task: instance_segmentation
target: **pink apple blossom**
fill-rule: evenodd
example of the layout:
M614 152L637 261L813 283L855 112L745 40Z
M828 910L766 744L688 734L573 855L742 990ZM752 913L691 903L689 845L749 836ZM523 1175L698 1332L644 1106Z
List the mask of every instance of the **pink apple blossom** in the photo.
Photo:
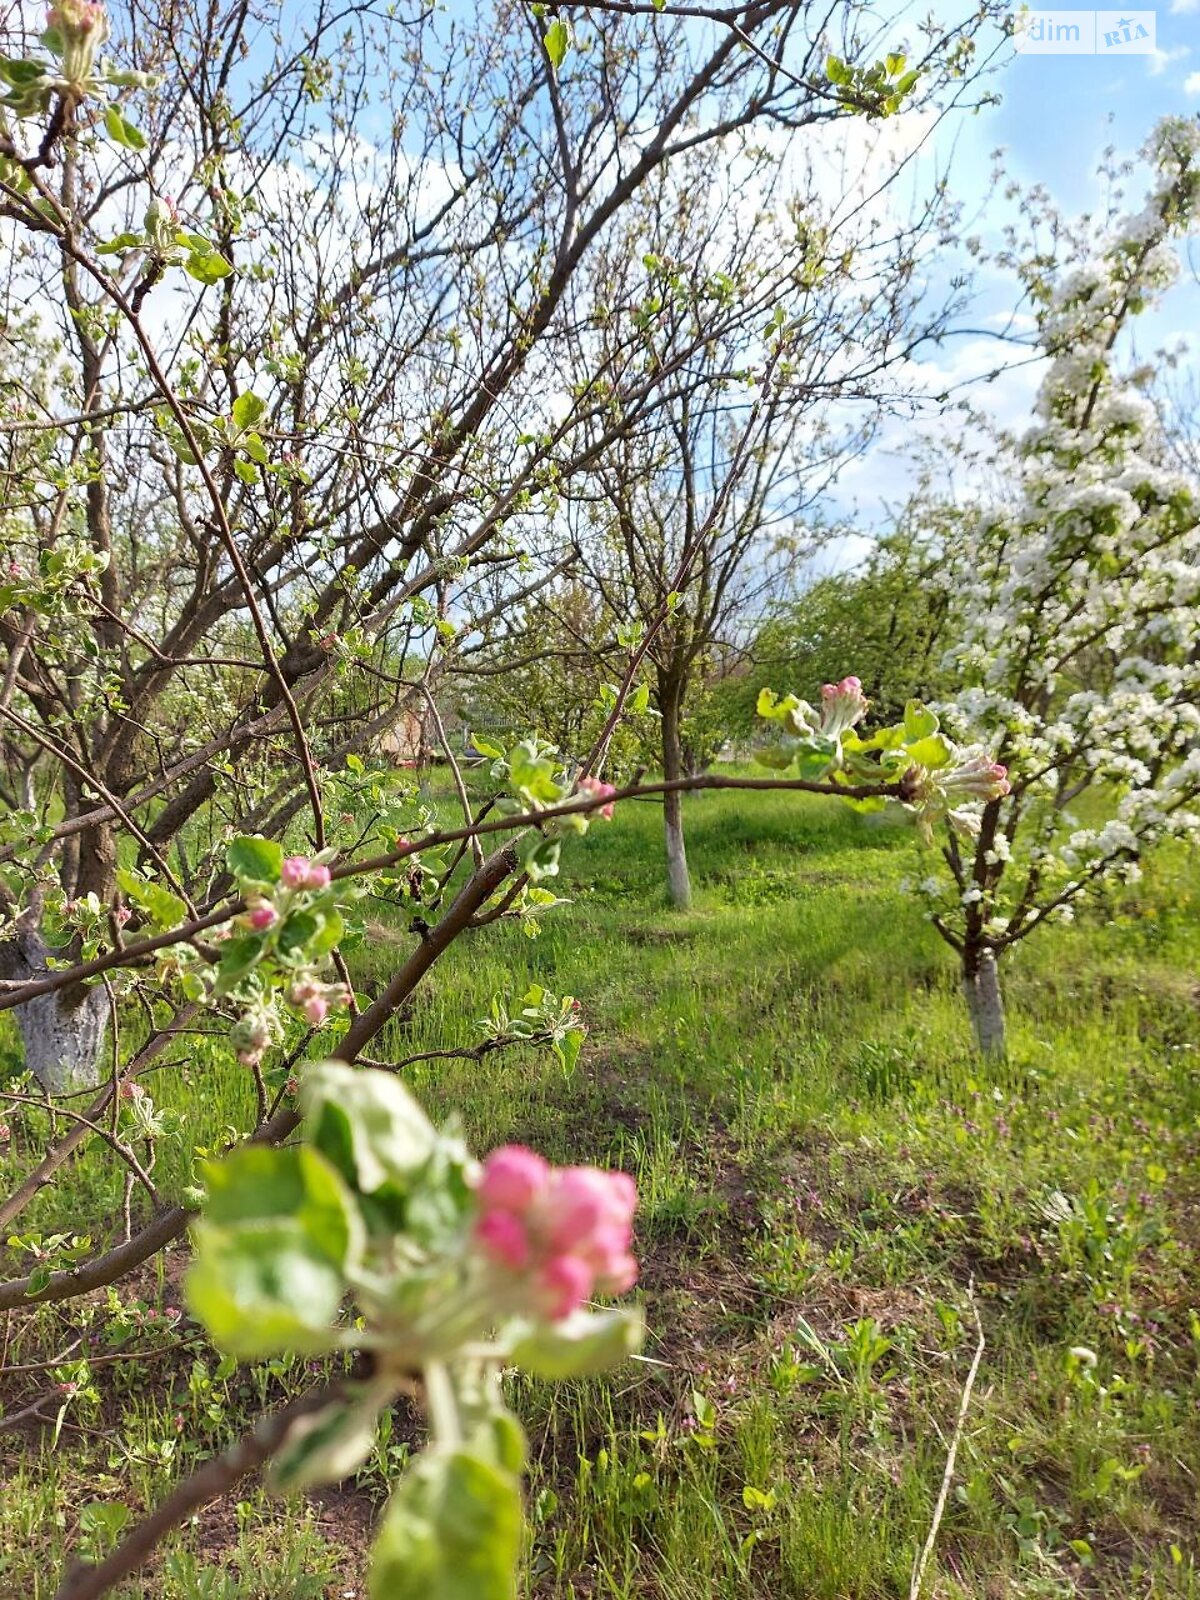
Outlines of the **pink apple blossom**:
M487 1158L477 1192L483 1206L503 1209L522 1216L544 1187L551 1170L548 1163L534 1152L519 1146L506 1146L495 1151Z
M476 1192L480 1208L474 1237L482 1253L496 1265L531 1275L535 1304L551 1321L565 1317L593 1293L623 1293L637 1281L637 1264L631 1252L632 1221L637 1202L636 1186L626 1174L606 1172L593 1167L554 1168L525 1147L509 1146L494 1151L485 1162Z
M292 890L305 889L321 889L329 886L331 876L329 868L323 864L311 862L306 856L291 856L284 860L281 872L281 879L285 887Z
M511 1213L502 1209L486 1212L480 1217L475 1230L476 1241L490 1258L515 1271L521 1271L529 1265L532 1255L529 1238L521 1221Z
M835 737L851 728L865 716L869 703L863 695L861 680L855 676L848 676L836 684L826 683L821 688L822 703L821 732L830 737Z
M247 920L250 927L256 931L265 931L275 924L278 919L278 913L273 905L267 901L260 901L253 905L248 914Z
M584 1304L592 1291L593 1275L587 1264L574 1255L564 1254L550 1259L536 1274L536 1295L539 1306L550 1320L561 1320Z
M589 775L579 780L576 793L592 798L600 799L615 795L616 791L615 786L603 782ZM607 820L611 820L614 814L614 805L610 802L599 808L599 815Z

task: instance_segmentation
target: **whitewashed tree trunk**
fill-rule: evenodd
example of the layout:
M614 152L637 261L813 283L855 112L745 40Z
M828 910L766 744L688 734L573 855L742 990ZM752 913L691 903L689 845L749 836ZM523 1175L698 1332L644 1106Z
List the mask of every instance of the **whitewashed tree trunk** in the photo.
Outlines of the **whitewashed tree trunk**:
M102 984L91 987L78 986L41 995L15 1008L15 1018L24 1044L24 1065L49 1094L96 1087L102 1075L101 1053L110 1014L109 994ZM48 976L48 949L36 929L25 925L6 942L2 975L16 981L34 980Z
M664 825L669 903L676 909L687 909L691 903L691 888L683 829L682 800L679 792L668 792L664 797ZM681 743L682 683L669 678L660 681L659 697L662 722L663 768L666 781L678 780L683 774L682 748Z
M667 865L668 895L672 906L678 909L687 909L691 903L691 889L682 822L680 799L677 793L666 797L664 807L665 840Z
M982 951L971 966L964 970L963 987L978 1049L986 1060L999 1060L1005 1057L1007 1049L1005 1016L996 960L992 951Z

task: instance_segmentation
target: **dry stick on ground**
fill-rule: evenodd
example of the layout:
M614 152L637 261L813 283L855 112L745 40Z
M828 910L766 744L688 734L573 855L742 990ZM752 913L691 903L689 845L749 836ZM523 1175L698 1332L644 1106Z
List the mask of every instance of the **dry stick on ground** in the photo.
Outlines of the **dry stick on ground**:
M970 1401L985 1347L984 1335L972 1284L968 1292L977 1334L977 1344L962 1393L942 1480L929 1532L914 1569L908 1600L920 1600L927 1569L932 1556L937 1536L944 1513L953 1476L958 1448L962 1437Z

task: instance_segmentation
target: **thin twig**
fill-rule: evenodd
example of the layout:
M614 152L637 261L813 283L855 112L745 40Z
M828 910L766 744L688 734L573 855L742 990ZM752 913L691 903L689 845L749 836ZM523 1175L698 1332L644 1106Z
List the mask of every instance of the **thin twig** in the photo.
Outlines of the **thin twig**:
M953 1433L951 1439L940 1489L929 1531L919 1558L915 1565L908 1600L920 1600L927 1569L932 1556L938 1531L943 1517L954 1472L957 1453L963 1434L969 1404L985 1348L985 1340L972 1284L967 1292L978 1336L976 1348L962 1393Z

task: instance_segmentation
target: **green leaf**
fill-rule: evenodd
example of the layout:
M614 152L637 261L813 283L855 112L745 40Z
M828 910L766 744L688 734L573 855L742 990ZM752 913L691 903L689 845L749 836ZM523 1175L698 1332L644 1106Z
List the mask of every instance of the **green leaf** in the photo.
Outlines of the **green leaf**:
M480 755L490 759L503 759L504 753L502 748L476 734L471 734L468 741Z
M561 67L570 43L570 34L567 24L559 18L549 25L543 40L547 55L556 71Z
M16 88L25 88L42 80L47 76L45 64L32 59L4 57L0 59L0 76Z
M438 1143L438 1134L417 1102L394 1075L373 1069L355 1069L338 1062L327 1062L306 1071L301 1082L300 1098L311 1140L361 1193L370 1194L392 1183L404 1191L430 1159Z
M951 747L942 735L936 733L906 745L906 753L912 762L930 769L935 769L945 766L951 761L953 752Z
M556 765L549 757L539 754L532 741L524 740L510 751L508 757L511 784L514 790L533 805L553 804L562 798L563 790L555 779Z
M758 764L777 771L787 770L792 765L793 753L791 749L780 746L767 746L754 751L754 760Z
M120 146L137 151L145 150L146 146L145 136L122 115L120 107L114 103L110 103L106 108L104 120L105 129L109 137Z
M578 1060L584 1036L583 1029L570 1029L554 1046L554 1052L564 1073L569 1076L573 1073Z
M219 1349L243 1360L254 1360L288 1351L312 1355L335 1347L338 1337L333 1325L344 1291L343 1275L298 1223L290 1219L228 1229L201 1222L192 1230L197 1255L185 1278L186 1300Z
M903 722L905 743L910 743L923 739L937 732L939 727L939 718L921 702L911 698L906 703Z
M375 1441L380 1409L394 1397L394 1386L390 1381L364 1385L361 1393L348 1400L339 1399L293 1423L284 1442L272 1460L269 1476L270 1487L283 1494L298 1492L325 1483L337 1483L355 1471L368 1456Z
M259 481L259 470L252 462L236 458L233 463L236 476L244 483L253 484Z
M316 933L319 925L317 917L310 912L300 911L289 915L279 936L278 947L281 953L289 954L308 943Z
M525 854L523 860L523 867L534 883L540 883L543 879L556 876L559 871L559 862L562 842L560 838L539 838Z
M187 273L202 284L209 285L218 282L232 273L234 267L213 247L205 243L203 248L194 248L184 261L184 268Z
M826 70L827 76L832 83L839 85L849 84L852 80L853 74L852 70L845 62L835 55L831 54L826 59Z
M345 932L345 926L342 916L335 908L318 916L319 927L309 946L310 954L315 958L325 955L333 951L341 941Z
M897 77L904 69L906 57L903 53L889 53L886 58L886 69L889 77Z
M239 836L230 841L226 848L226 860L229 871L240 880L256 883L275 884L280 880L284 856L282 844L256 836Z
M464 1451L434 1449L426 1452L409 1471L390 1499L372 1555L368 1592L373 1600L512 1600L523 1529L519 1484L515 1475Z
M116 878L127 899L148 913L152 921L159 927L171 927L183 922L187 914L187 907L180 897L156 883L142 879L135 872L119 867L116 872Z
M518 1337L511 1350L511 1360L523 1370L544 1378L559 1380L601 1372L619 1364L640 1349L644 1338L644 1320L640 1308L621 1308L594 1313L579 1310L555 1324L529 1324L528 1331Z
M221 1160L204 1163L201 1168L207 1196L201 1220L227 1228L290 1219L296 1221L331 1263L341 1268L357 1259L362 1244L362 1229L355 1202L334 1166L318 1151L305 1144L279 1149L263 1145L245 1145Z
M259 938L249 935L228 940L221 948L216 986L216 992L218 996L230 993L260 960L264 952L264 946Z
M267 403L251 391L244 391L235 401L232 408L231 419L238 432L243 432L255 426L267 412Z
M123 232L112 240L100 245L96 246L96 253L100 255L113 254L144 245L146 241L142 235L131 232Z

